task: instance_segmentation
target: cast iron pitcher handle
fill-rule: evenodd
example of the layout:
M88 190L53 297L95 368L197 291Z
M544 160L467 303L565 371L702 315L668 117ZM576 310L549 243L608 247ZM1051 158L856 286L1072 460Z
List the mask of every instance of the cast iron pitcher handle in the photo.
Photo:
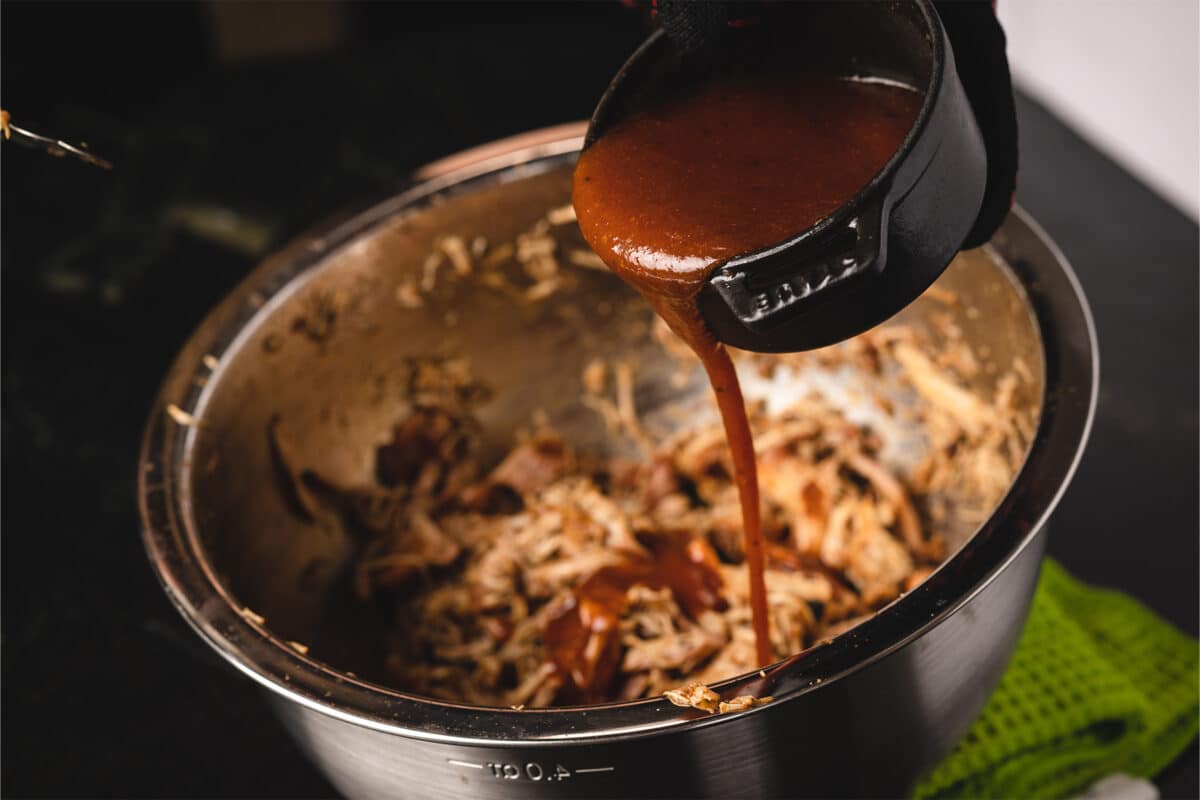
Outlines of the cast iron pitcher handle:
M792 240L767 251L733 259L718 268L708 281L743 325L757 332L765 332L804 308L818 303L825 297L865 275L882 271L887 263L887 210L882 199L877 198L861 206L856 212L828 227L821 226L802 236L803 242Z

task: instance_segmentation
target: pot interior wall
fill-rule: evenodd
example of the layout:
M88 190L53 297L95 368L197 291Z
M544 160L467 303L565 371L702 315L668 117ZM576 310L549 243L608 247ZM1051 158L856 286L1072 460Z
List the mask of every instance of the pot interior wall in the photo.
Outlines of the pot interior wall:
M467 357L473 376L490 388L493 397L478 409L488 456L498 460L518 431L540 414L576 449L601 453L637 453L629 439L607 435L601 417L581 403L581 373L595 357L634 364L636 406L649 430L662 435L683 420L715 412L698 366L684 371L651 333L653 318L645 303L606 271L571 264L589 253L572 221L550 227L561 266L561 288L536 303L455 273L449 262L438 268L434 288L417 308L407 307L401 286L418 285L429 272L428 257L442 237L459 236L468 248L481 236L491 252L536 227L549 210L569 207L570 159L557 158L498 173L391 217L335 251L270 300L221 359L205 388L183 487L192 514L189 523L219 578L240 604L263 616L274 635L307 644L313 656L335 667L385 684L383 646L390 619L386 609L358 602L346 575L357 544L333 512L306 519L289 500L269 434L273 423L289 444L288 461L346 485L367 485L374 479L374 453L403 413L414 358ZM1042 398L1042 347L1020 285L994 254L985 248L961 255L930 292L889 323L927 327L940 314L960 327L984 366L970 383L986 397L1017 356L1034 376L1018 388L1017 402L1035 415ZM862 393L839 390L863 376L812 374L795 376L796 384L832 387L832 399L857 415ZM893 460L899 470L921 451L920 431L896 426ZM748 394L778 398L796 388L747 380ZM958 547L973 531L952 523L943 533ZM910 405L920 401L897 394L894 401ZM957 295L957 303L943 302L947 291Z

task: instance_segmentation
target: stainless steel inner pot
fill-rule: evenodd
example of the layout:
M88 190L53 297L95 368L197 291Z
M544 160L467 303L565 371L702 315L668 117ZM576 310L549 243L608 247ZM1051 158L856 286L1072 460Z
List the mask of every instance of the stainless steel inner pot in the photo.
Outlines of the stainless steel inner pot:
M653 424L670 425L670 406L707 391L695 375L682 390L662 378L677 367L646 335L650 313L629 291L604 270L571 269L566 287L549 301L529 304L467 282L445 282L421 309L404 309L395 296L397 284L420 272L436 237L448 235L509 242L549 210L569 203L569 172L584 133L580 124L531 133L461 154L422 170L412 188L323 235L304 239L258 268L210 315L177 357L147 426L139 475L140 505L148 554L169 596L196 630L230 662L268 688L285 725L340 790L350 797L711 796L898 796L951 749L980 709L1008 661L1026 614L1044 547L1046 520L1074 471L1090 428L1098 378L1095 336L1085 299L1061 254L1019 209L1010 216L989 247L957 262L939 282L976 311L957 320L972 343L998 360L1021 354L1040 377L1023 388L1023 404L1041 411L1034 440L1012 489L980 528L951 530L957 551L929 580L858 627L771 669L728 682L777 700L746 713L712 717L658 700L576 709L514 711L439 703L389 689L381 669L385 619L358 604L347 589L343 569L353 548L336 524L305 522L290 509L276 476L266 429L276 415L288 425L302 461L321 464L348 482L369 479L371 452L396 419L403 362L412 355L469 353L476 375L499 389L481 413L490 448L499 454L538 408L578 447L619 448L579 400L579 371L592 355L635 357L638 406ZM934 306L924 298L904 312L908 323L922 325ZM984 369L975 388L986 392L996 376Z

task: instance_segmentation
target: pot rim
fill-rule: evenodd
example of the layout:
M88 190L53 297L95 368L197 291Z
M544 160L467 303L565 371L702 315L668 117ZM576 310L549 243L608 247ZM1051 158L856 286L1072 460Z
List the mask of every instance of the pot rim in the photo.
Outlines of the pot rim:
M1007 495L966 544L920 585L851 630L764 670L713 684L713 688L774 695L774 702L739 714L713 715L674 706L662 698L596 706L521 710L461 705L415 696L357 678L300 652L253 620L219 581L200 544L192 516L188 476L196 429L176 424L166 412L169 403L202 419L205 400L220 383L219 367L202 389L195 378L209 375L201 356L235 350L256 318L284 301L330 254L403 211L418 208L435 196L516 169L531 175L566 163L580 148L587 123L579 122L527 132L459 153L417 169L410 187L320 236L303 237L256 268L206 317L177 357L156 398L144 433L138 471L138 499L144 545L154 570L169 598L186 620L228 662L276 694L315 711L360 726L415 739L467 745L539 745L631 739L725 722L825 688L903 648L955 613L990 583L1042 528L1072 478L1090 434L1098 392L1098 350L1093 318L1077 277L1058 248L1023 210L1016 206L1005 225L1023 229L1048 252L1046 262L1009 264L1029 297L1043 343L1047 372L1042 413L1025 461Z

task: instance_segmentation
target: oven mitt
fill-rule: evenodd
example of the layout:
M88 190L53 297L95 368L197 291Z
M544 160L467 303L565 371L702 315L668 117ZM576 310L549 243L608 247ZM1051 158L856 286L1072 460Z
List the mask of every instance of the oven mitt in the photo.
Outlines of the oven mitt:
M1018 165L1017 128L1014 99L1006 52L1005 35L995 15L992 0L933 0L953 49L957 71L982 134L988 161L985 193L980 211L962 246L965 250L986 243L1003 222L1013 203ZM652 5L655 22L681 51L692 52L718 39L729 29L756 25L771 14L772 3L765 0L655 0Z
M1045 560L1028 622L1008 669L986 707L955 751L914 789L914 800L933 798L1063 798L1081 792L1112 772L1150 778L1167 766L1195 739L1200 721L1200 649L1196 640L1180 632L1131 598L1114 591L1090 587L1072 578L1054 560Z

